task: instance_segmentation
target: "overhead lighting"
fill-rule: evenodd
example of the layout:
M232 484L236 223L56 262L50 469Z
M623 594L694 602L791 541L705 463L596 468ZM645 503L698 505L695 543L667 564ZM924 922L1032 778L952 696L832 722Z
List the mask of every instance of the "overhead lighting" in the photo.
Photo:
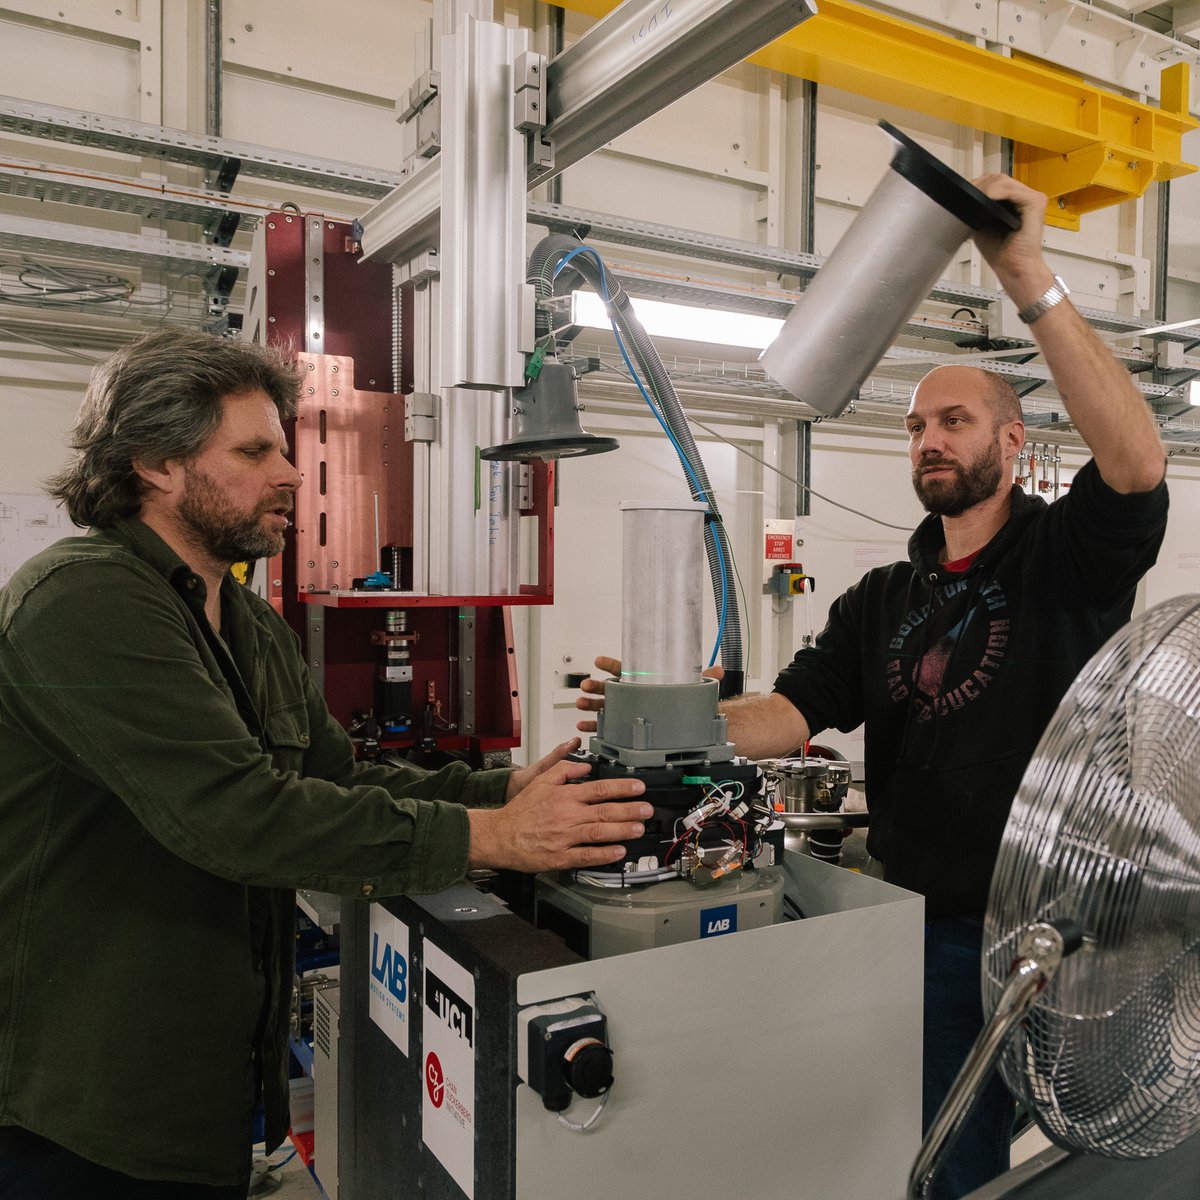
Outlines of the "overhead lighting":
M783 324L781 319L717 309L680 305L644 299L633 299L631 303L634 311L650 336L718 345L762 350L773 341ZM572 297L572 323L590 328L610 329L610 322L603 301L593 292L573 292Z

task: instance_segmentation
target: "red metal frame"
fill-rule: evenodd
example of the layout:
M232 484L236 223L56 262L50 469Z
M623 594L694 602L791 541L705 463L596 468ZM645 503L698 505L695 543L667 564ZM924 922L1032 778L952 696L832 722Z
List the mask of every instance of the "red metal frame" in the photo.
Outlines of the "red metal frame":
M289 433L305 483L297 495L296 527L285 553L268 564L267 596L306 642L313 605L325 609L320 660L326 698L334 717L348 726L373 704L377 649L369 639L382 628L382 609L403 609L416 636L412 643L414 709L422 714L411 734L380 744L411 747L429 741L438 749L482 753L520 744L521 725L510 607L553 602L554 463L531 464L528 506L520 511L537 522L537 579L508 596L453 596L353 590L353 581L377 571L376 545L413 546L413 446L404 438L404 394L413 390L413 304L396 304L391 266L362 262L349 225L311 214L272 213L266 220L263 306L269 343L295 349L305 377L298 415ZM317 220L322 224L322 353L302 352L306 342L306 298L310 293L304 234ZM474 732L437 727L429 735L424 700L431 693L442 706L441 720L453 722L459 708L460 655L472 654ZM399 380L393 379L393 338L400 337ZM457 634L463 620L474 620L474 642ZM376 497L379 510L379 538L375 529Z

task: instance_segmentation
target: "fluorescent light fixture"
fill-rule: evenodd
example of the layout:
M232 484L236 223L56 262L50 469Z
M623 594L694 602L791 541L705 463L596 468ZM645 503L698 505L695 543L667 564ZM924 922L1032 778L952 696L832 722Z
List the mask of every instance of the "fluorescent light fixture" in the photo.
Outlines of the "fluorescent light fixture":
M1200 407L1200 380L1192 380L1189 384L1188 398L1190 405Z
M633 299L631 303L634 311L650 336L762 350L773 341L783 324L781 319L717 309L680 305L644 299ZM610 329L610 323L603 301L593 292L572 292L572 322L589 328Z

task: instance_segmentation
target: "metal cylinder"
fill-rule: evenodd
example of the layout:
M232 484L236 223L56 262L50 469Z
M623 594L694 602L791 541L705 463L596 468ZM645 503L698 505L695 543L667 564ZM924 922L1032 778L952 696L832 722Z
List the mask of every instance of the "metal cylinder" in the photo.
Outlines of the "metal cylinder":
M697 502L652 506L627 502L621 504L623 529L622 643L622 682L653 685L697 683L702 677L702 653L703 599L705 595L703 529L704 504Z
M857 395L858 389L886 352L901 328L943 273L955 252L974 227L1014 227L1020 221L899 132L882 123L898 146L891 167L817 274L760 360L768 375L798 399L827 415L838 415Z

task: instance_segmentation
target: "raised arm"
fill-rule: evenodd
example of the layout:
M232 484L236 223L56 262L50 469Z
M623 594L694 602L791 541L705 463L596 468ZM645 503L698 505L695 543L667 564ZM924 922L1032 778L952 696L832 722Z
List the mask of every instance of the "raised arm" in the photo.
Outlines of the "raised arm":
M1069 417L1088 446L1104 481L1118 493L1150 492L1164 478L1165 456L1153 417L1127 371L1068 300L1063 300L1032 321L1029 328L1049 367ZM974 237L1001 286L1020 311L1037 302L1056 281L1041 249L1046 197L1005 175L992 174L974 181L978 187L994 199L1014 202L1023 218L1021 228L1003 237L981 232Z

